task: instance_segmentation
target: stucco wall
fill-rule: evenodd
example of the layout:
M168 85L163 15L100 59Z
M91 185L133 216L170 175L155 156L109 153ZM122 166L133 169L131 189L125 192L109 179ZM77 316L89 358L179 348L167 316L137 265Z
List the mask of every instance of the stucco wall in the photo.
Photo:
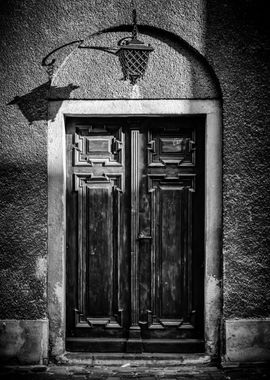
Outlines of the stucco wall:
M224 223L223 242L224 264L224 313L226 318L252 318L269 316L270 311L269 228L269 152L270 148L269 139L269 34L267 24L266 1L200 0L143 1L137 0L138 23L143 25L144 36L153 46L157 38L157 47L172 66L177 58L184 65L176 68L176 82L171 73L168 79L171 87L165 86L166 78L153 66L148 78L148 91L144 82L135 94L128 84L113 77L107 91L106 83L90 76L80 64L73 66L71 73L69 63L75 64L77 57L73 50L71 62L65 61L65 56L71 52L71 46L58 53L59 72L53 84L58 90L50 95L58 98L137 97L195 97L204 98L216 96L217 87L199 83L202 74L185 77L183 68L187 68L192 60L197 60L195 67L200 74L208 61L215 72L220 84L223 100L224 141ZM33 319L44 318L46 313L47 205L47 97L49 88L47 75L41 64L44 57L55 48L78 39L93 40L86 37L109 28L129 25L131 20L130 0L90 0L69 1L63 0L12 0L1 3L1 37L0 41L1 87L0 121L1 129L1 168L2 186L0 224L1 233L0 280L0 313L2 318L15 319ZM102 55L98 63L103 69L108 62L114 74L119 69L114 58ZM179 41L169 48L167 41L158 39L164 29ZM175 45L191 53L193 48L197 51L191 61L176 54ZM111 33L104 39L109 45L118 40L118 34ZM86 62L96 53L85 50L83 54ZM211 73L205 69L203 78L210 81ZM193 80L194 92L187 84ZM149 93L151 81L156 84ZM72 73L72 81L67 80Z
M270 283L269 230L270 201L269 182L270 135L269 130L270 113L269 108L270 95L269 76L269 28L267 28L265 1L258 2L254 1L221 1L208 1L207 43L206 54L220 81L223 94L224 142L224 240L223 244L224 264L224 305L225 317L235 317L254 318L260 316L269 316L270 310Z
M148 66L143 79L134 86L129 81L124 79L119 59L116 53L118 47L117 42L131 33L127 30L120 32L115 27L115 31L105 31L100 34L95 34L85 40L80 44L75 44L75 48L67 56L59 68L55 68L50 93L51 99L65 99L62 89L73 87L69 99L163 99L179 99L186 98L207 99L219 97L219 87L215 76L202 55L195 51L183 41L175 35L163 32L153 27L141 27L139 37L144 42L154 47L154 51L150 55ZM103 51L104 47L112 47L109 51Z

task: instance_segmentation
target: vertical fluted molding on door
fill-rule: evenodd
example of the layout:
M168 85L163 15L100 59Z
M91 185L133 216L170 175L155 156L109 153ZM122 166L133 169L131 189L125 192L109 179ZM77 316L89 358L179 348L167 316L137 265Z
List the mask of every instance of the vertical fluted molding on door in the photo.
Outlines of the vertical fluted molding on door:
M138 243L137 239L139 231L139 130L131 130L131 320L132 326L137 326L139 318L139 305L138 282L138 270L139 258Z
M127 352L138 353L142 353L142 347L141 330L139 324L139 286L138 282L139 266L139 248L138 244L139 224L139 187L140 183L139 162L139 137L140 139L139 130L131 130L131 325L129 331L129 336L126 349Z

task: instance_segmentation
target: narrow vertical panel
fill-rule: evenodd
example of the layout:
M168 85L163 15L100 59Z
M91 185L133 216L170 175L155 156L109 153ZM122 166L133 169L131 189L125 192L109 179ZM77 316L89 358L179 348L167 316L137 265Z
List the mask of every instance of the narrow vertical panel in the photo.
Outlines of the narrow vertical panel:
M156 315L158 308L156 296L158 287L157 274L159 273L157 265L158 260L157 259L157 249L159 245L157 241L156 242L157 237L156 230L158 226L157 225L158 222L156 218L156 207L157 203L156 194L157 194L156 189L152 189L150 190L151 198L151 234L152 238L151 253L151 308L153 315Z
M145 239L139 239L139 273L138 280L139 284L140 320L144 325L146 322L148 313L147 310L151 309L151 251L152 245L151 222L151 196L148 191L148 182L147 177L143 175L145 171L141 169L140 175L142 175L141 177L139 193L140 198L139 207L139 230L140 236L148 237ZM141 147L140 162L142 164L147 162L146 151ZM146 136L142 134L140 144L143 148L146 141Z
M138 243L137 239L139 231L139 130L131 130L131 319L132 325L136 325L138 323L139 315L139 302L138 279L138 271L139 267L138 262L138 257L139 253L138 248Z
M161 274L162 280L161 284L162 290L162 318L178 318L181 314L181 299L182 295L181 288L181 263L182 247L181 224L183 223L181 215L182 205L181 199L182 191L174 187L161 187L160 221L161 225L160 229L161 239Z
M117 313L119 311L120 299L120 293L119 291L121 286L120 281L121 274L120 273L120 264L122 255L121 232L121 191L117 188L113 186L113 221L112 219L113 224L112 229L113 227L113 290L112 309L113 313Z
M188 238L188 232L190 228L187 223L188 223L188 214L189 214L187 197L188 193L188 189L183 189L182 196L183 207L182 210L182 224L181 228L182 244L183 249L182 252L182 266L181 287L183 290L181 302L183 313L183 317L186 322L188 315L187 305L188 299L188 295L189 291L188 286L189 279L188 278L188 268L187 268L189 260L188 253L189 255L188 248L189 243Z
M181 281L182 295L181 304L182 314L185 321L190 321L191 314L192 310L192 195L195 193L188 188L184 188L182 194L182 222L181 230L182 242L182 266Z
M85 252L87 264L87 282L86 286L87 292L88 308L87 315L94 317L110 316L112 310L113 282L112 273L113 275L113 255L112 232L112 220L113 216L112 203L112 189L110 185L105 187L87 187L87 224L86 222L87 237L86 252Z
M187 234L187 244L185 252L187 257L186 272L187 270L187 281L186 285L187 289L187 302L186 306L187 314L187 319L190 319L191 314L192 310L193 295L192 286L193 279L192 272L192 252L193 254L192 247L192 239L193 241L192 230L193 226L192 219L193 206L192 205L192 200L194 192L190 191L190 189L185 189L187 198L187 219L186 223L188 227Z
M86 190L85 187L80 187L78 193L78 307L80 311L85 311L85 302L86 302L85 298L86 294L85 289L86 271L85 252L85 227L84 229L85 223L85 198L86 200L85 194Z

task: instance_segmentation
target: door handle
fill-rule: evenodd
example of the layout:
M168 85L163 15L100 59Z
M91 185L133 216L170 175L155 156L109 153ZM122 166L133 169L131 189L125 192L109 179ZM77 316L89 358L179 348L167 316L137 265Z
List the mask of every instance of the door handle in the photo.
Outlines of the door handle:
M151 236L147 235L146 235L142 232L141 231L138 235L137 240L151 240L152 238Z

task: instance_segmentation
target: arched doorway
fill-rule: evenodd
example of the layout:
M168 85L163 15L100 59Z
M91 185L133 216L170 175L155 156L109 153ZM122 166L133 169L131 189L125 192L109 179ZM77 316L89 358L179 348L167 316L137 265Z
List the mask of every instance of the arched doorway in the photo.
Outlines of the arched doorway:
M220 268L221 250L220 246L221 218L221 106L217 99L146 99L142 92L147 90L144 82L141 87L124 89L133 99L59 100L50 102L49 145L49 309L51 321L51 343L53 356L63 353L66 348L77 351L180 352L205 352L211 356L217 355L221 312ZM63 68L58 77L70 81L69 68ZM190 82L179 91L190 91ZM196 93L205 90L197 83ZM57 79L53 84L55 88L61 86ZM65 147L71 148L70 156Z

